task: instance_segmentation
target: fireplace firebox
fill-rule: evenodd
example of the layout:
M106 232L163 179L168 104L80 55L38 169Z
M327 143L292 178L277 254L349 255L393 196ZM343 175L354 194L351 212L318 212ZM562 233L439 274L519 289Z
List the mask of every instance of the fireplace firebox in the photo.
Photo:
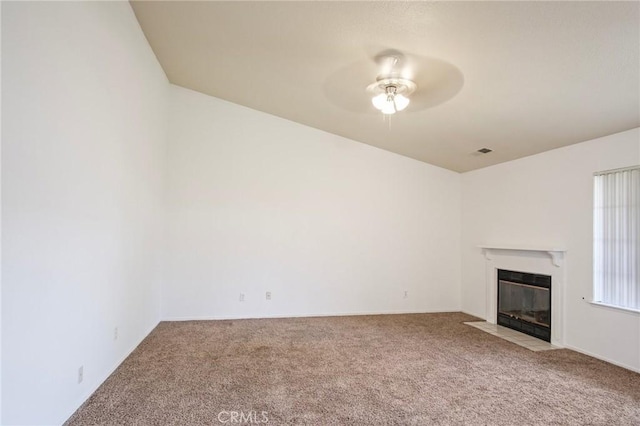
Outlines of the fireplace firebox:
M551 342L551 276L498 269L497 275L498 285L498 305L497 320L498 324L531 335L547 342Z

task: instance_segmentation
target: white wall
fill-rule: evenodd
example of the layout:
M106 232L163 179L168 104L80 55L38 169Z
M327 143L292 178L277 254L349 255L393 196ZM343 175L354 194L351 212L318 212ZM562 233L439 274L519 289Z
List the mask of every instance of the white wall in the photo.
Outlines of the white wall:
M1 194L2 192L1 187L2 165L2 158L1 153L2 149L0 149L0 425L2 422L2 372L2 272L2 244L1 240L2 232L2 223L1 202L2 198ZM2 66L2 60L1 47L0 49L0 95L2 92L2 72L1 74ZM0 5L0 29L1 31L2 13L2 8ZM0 118L0 136L2 133L2 128L1 124L2 120ZM0 30L0 47L2 44L2 36ZM0 103L0 117L2 117L2 113L1 102Z
M503 243L519 245L558 246L567 249L564 303L566 346L636 370L640 370L640 315L590 304L592 294L593 172L640 164L640 129L628 131L471 172L462 174L462 307L464 311L485 318L485 260L478 245L485 243Z
M169 128L169 162L167 183L168 247L163 294L163 315L164 319L251 317L442 311L459 311L460 175L295 123L173 86ZM272 292L272 301L265 301L265 292ZM240 293L245 293L245 302L239 302Z
M145 39L128 2L2 2L2 109L3 113L2 142L2 370L3 424L54 424L63 422L159 320L158 248L159 230L156 212L160 209L168 82ZM78 385L78 367L84 365L84 382ZM114 327L119 327L119 340L114 340Z

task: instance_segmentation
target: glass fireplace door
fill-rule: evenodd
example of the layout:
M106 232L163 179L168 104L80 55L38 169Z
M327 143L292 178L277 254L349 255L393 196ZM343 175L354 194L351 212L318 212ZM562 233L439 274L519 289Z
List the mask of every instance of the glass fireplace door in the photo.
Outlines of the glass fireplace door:
M498 324L526 333L543 340L550 341L551 333L551 276L502 270L498 270Z
M548 327L550 326L550 322L549 289L511 282L499 280L500 291L499 313L501 313L533 323Z

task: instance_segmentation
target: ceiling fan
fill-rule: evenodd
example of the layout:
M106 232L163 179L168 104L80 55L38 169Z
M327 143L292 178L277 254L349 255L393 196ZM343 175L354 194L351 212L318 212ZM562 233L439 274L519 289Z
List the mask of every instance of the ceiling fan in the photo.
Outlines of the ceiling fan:
M401 56L399 52L392 52L379 55L376 61L382 64L382 73L377 77L376 82L367 86L367 91L373 94L372 102L373 106L384 114L389 115L403 110L409 105L410 101L409 96L417 89L417 85L409 79L402 76L407 71L402 68Z
M323 84L323 93L335 105L345 110L361 114L373 114L381 112L386 115L405 110L415 112L427 109L441 104L453 98L462 88L464 81L463 75L454 65L439 59L388 49L384 49L372 57L364 58L338 70L329 76Z

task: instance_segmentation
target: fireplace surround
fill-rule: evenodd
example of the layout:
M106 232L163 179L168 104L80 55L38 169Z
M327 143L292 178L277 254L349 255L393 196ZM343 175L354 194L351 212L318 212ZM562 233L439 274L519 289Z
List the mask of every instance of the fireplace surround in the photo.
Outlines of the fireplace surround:
M564 295L564 287L566 280L566 258L567 250L559 246L528 246L505 244L492 244L482 244L480 248L485 259L485 280L486 314L485 318L488 323L497 324L498 320L497 316L498 270L523 271L530 273L551 276L552 287L550 291L551 295L551 310L553 314L553 320L550 326L550 343L557 347L564 347L564 326L565 322Z

